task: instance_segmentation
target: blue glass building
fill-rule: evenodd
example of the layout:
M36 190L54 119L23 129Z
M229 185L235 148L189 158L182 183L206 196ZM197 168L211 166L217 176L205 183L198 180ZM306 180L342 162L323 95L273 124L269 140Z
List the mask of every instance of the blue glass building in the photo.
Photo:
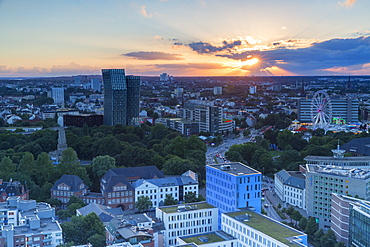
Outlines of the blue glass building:
M248 208L259 213L261 212L261 199L262 175L260 172L241 163L237 162L233 163L215 164L206 166L206 198L207 202L219 208L219 229L221 226L221 214L223 213L236 211L242 208Z
M117 124L128 125L139 125L138 116L139 118L140 90L140 77L134 76L125 76L125 72L124 69L103 69L102 71L104 86L104 125L112 126Z

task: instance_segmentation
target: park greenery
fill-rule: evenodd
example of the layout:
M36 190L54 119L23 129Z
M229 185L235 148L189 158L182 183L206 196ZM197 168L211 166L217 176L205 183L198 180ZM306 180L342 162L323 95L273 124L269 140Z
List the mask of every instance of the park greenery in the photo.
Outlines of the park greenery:
M48 153L57 149L58 134L56 130L50 129L45 129L26 135L20 133L0 132L0 178L5 181L14 180L25 184L30 191L30 198L39 201L47 201L54 205L59 204L50 198L50 190L55 182L64 174L79 176L89 187L92 192L99 192L99 181L107 170L118 167L155 166L164 171L166 175L179 175L189 170L197 172L201 182L205 177L205 162L206 144L196 136L186 137L160 124L153 126L144 124L139 127L117 125L113 126L95 126L91 128L86 125L82 128L70 127L66 129L66 137L69 148L63 151L62 157L58 164L53 164L49 157ZM81 165L81 160L87 160L89 164Z

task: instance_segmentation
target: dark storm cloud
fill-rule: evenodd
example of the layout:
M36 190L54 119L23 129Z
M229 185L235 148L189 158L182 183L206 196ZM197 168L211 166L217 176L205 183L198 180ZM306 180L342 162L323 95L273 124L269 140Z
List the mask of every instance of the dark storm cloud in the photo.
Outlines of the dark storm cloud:
M340 39L334 39L326 41L314 43L309 47L296 49L279 48L274 50L258 51L252 51L235 54L225 55L216 55L218 56L225 57L236 60L246 60L249 56L258 57L268 66L277 66L292 72L301 73L305 73L309 71L318 71L335 67L344 67L363 64L370 63L370 36L365 37ZM280 62L284 60L284 64Z
M184 59L181 54L174 54L162 52L149 52L142 51L138 52L134 52L123 54L121 55L138 59L139 60L182 60Z
M215 46L209 43L205 42L196 42L188 44L186 45L188 46L193 50L200 54L213 53L231 49L235 47L235 46L239 46L243 43L239 40L235 40L237 41L230 42L224 41L222 42L222 46Z

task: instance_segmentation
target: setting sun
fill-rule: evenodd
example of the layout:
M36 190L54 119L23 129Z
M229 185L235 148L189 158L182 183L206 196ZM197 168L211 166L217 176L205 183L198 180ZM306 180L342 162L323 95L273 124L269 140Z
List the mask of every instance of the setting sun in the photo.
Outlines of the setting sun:
M245 61L243 61L239 64L242 66L248 65L250 66L258 63L259 61L259 59L257 58L252 58Z

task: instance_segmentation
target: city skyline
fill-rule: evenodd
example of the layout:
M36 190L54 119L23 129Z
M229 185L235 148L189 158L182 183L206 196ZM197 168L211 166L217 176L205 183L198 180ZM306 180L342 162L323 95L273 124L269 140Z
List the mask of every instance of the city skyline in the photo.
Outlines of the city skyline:
M130 74L145 76L157 76L164 72L176 76L231 76L348 75L370 75L370 19L367 12L370 7L370 2L361 0L296 1L288 0L243 1L201 0L186 1L174 0L133 1L111 0L102 2L94 0L66 1L52 1L0 0L0 29L3 33L0 37L0 77L65 76L87 74L99 74L102 68L123 68Z

